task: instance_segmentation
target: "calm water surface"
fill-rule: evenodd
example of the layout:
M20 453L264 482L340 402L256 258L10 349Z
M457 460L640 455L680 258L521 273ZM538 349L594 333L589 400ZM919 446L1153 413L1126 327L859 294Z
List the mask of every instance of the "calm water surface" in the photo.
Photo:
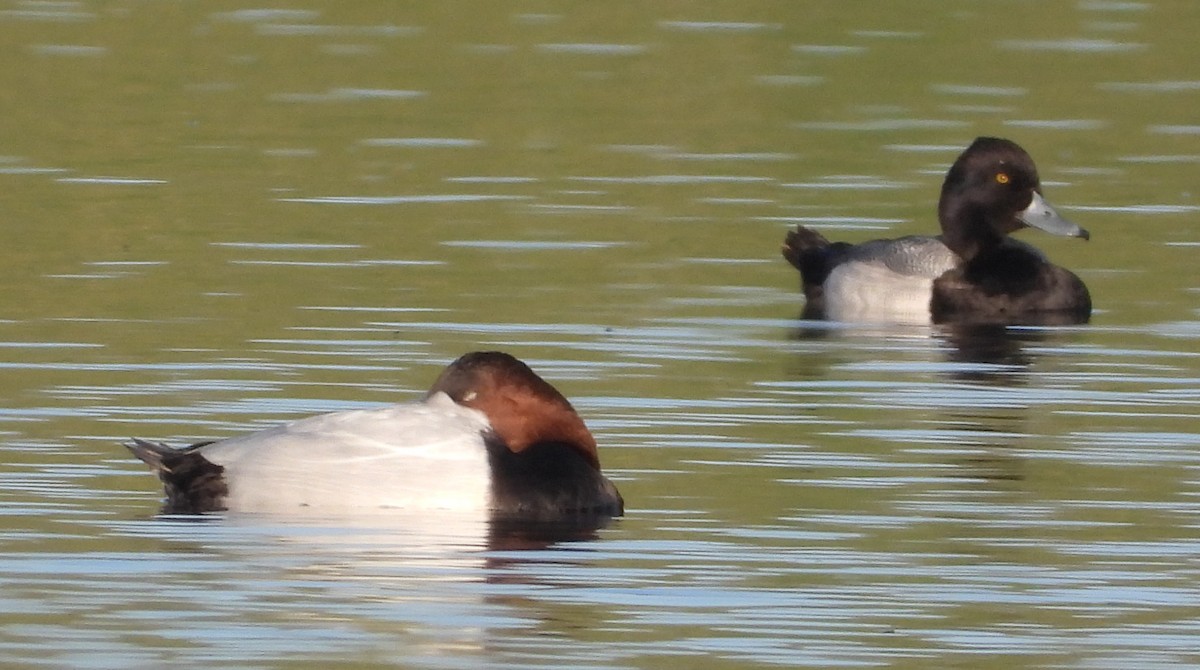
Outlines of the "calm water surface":
M0 269L0 659L5 667L637 667L1200 668L1200 227L1200 80L1194 49L1200 6L1190 0L969 3L704 2L643 5L538 2L446 3L15 2L0 4L0 184L6 261ZM308 414L414 398L459 353L500 347L522 357L569 396L597 435L606 469L628 499L628 516L592 533L483 528L444 519L159 518L156 481L117 444L131 434L174 442L224 436ZM777 253L786 228L800 222L847 241L930 231L940 177L959 150L982 133L1012 137L1037 159L1048 198L1093 233L1089 243L1021 233L1089 283L1097 308L1090 325L1040 328L851 327L801 321L797 276Z

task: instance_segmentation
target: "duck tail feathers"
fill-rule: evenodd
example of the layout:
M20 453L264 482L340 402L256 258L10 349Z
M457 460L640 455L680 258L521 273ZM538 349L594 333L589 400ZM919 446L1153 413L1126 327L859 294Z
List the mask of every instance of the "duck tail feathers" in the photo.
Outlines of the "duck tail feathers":
M806 290L812 287L820 287L825 281L841 253L844 243L831 243L821 234L800 224L796 229L788 232L782 247L782 256L801 273L802 282Z
M199 449L212 442L201 442L178 450L165 444L136 438L122 444L138 458L147 464L163 483L166 500L161 511L165 514L201 514L225 509L224 501L229 492L223 474L224 468L207 460Z
M127 448L139 459L148 465L156 473L170 473L172 468L167 464L178 457L179 452L163 443L149 441L138 438L132 438L128 441L121 444Z

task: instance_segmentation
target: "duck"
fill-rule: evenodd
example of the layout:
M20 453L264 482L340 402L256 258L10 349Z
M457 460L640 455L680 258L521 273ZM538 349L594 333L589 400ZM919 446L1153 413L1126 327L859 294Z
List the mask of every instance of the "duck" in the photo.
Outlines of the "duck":
M421 399L373 408L325 413L227 439L203 441L181 448L135 437L124 445L161 480L166 497L160 513L191 515L226 512L341 514L396 510L419 513L461 512L496 521L569 521L587 517L616 517L624 514L624 500L613 483L602 473L595 439L568 399L523 362L502 351L478 351L465 354L447 366Z
M1063 217L1044 197L1036 166L1028 153L1012 140L979 136L956 158L945 176L938 204L939 236L916 235L858 243L830 242L818 232L802 225L787 233L782 250L784 258L800 272L805 301L803 317L839 321L1082 323L1091 318L1092 300L1085 283L1071 271L1050 262L1040 250L1009 235L1028 226L1059 236L1090 239L1088 231Z

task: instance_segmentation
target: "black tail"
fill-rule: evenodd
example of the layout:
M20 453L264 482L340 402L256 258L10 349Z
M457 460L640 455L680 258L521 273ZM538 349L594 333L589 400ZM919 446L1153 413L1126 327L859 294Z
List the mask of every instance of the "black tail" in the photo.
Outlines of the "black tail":
M165 464L163 460L174 460L177 456L178 451L161 443L152 442L138 438L132 438L130 442L123 443L133 454L148 465L154 473L160 475L170 472L170 468Z
M788 232L782 248L782 255L801 273L802 285L807 300L806 312L821 309L823 298L823 286L831 271L843 259L846 250L852 245L844 242L831 243L821 234L799 224L796 229Z
M228 492L223 476L224 468L205 459L198 449L212 442L198 443L183 449L175 449L161 443L134 438L129 442L123 443L134 455L147 464L163 483L167 499L162 508L163 514L195 514L224 510L224 499Z
M831 250L831 243L819 233L801 225L794 230L788 231L782 249L782 254L801 274L802 282L806 289L810 286L820 286L827 277L831 268L828 261Z

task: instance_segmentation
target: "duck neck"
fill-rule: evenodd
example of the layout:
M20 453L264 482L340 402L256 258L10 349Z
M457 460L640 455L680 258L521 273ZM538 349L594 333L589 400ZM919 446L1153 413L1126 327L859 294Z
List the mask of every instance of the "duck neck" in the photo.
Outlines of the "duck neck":
M968 201L950 205L944 199L939 208L939 220L942 231L942 240L951 250L966 262L971 261L985 251L1000 246L1003 241L1003 237L990 222L986 209Z

